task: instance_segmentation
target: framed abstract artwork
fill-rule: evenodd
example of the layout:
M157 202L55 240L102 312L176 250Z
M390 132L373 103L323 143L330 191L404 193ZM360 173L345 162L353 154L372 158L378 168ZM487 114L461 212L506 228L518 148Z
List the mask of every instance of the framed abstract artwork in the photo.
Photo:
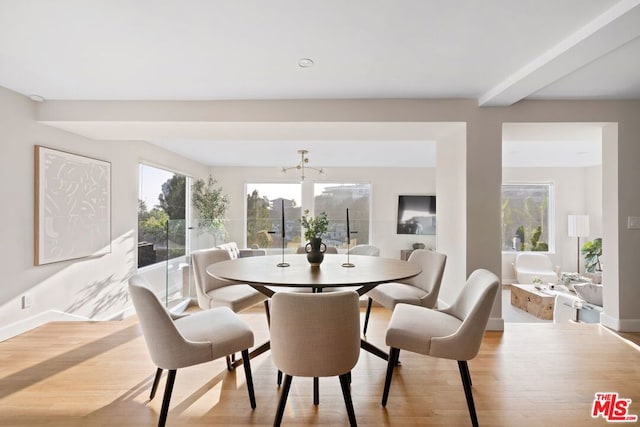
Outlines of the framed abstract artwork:
M111 179L111 164L108 162L36 145L35 150L35 227L34 264L39 265L105 254L111 252L111 210L110 201Z

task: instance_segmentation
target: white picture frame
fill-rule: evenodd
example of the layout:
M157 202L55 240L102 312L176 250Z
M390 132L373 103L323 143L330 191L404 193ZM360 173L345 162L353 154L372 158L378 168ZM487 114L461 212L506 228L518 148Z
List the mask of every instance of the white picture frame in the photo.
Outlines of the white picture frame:
M35 164L35 202L34 265L41 265L93 256L103 255L111 252L111 166L109 162L37 145L34 150Z

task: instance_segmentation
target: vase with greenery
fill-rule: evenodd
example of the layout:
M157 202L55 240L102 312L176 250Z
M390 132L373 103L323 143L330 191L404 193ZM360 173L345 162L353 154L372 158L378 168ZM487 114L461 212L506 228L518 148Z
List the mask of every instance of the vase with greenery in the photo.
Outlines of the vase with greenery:
M212 235L216 241L224 238L225 232L224 225L226 220L225 216L229 205L229 201L227 196L221 187L216 186L217 182L210 174L207 180L201 179L197 179L191 187L192 195L192 205L198 212L198 225L199 229Z
M319 266L324 258L324 253L326 250L326 245L322 241L322 235L328 231L328 226L329 222L326 212L321 213L315 217L310 216L309 210L305 210L300 222L304 230L304 234L305 240L309 242L305 247L305 251L307 254L307 259L312 266Z
M590 273L598 272L602 270L600 261L599 259L602 254L602 238L597 238L592 241L588 241L584 243L581 249L583 256L584 254L586 271Z

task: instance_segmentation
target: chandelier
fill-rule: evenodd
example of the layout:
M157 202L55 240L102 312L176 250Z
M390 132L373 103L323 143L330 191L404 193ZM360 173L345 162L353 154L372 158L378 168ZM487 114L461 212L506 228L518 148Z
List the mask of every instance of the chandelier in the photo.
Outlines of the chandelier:
M316 171L320 174L324 173L323 169L310 166L308 166L309 160L307 156L309 150L302 149L297 151L300 155L301 159L297 165L290 167L282 167L282 173L285 173L290 170L295 169L299 170L301 174L301 183L305 178L305 169L311 169Z

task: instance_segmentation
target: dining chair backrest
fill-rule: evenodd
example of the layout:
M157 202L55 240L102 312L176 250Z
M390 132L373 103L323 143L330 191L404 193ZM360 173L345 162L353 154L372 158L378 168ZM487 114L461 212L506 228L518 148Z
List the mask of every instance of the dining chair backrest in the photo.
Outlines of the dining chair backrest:
M477 269L470 275L464 287L452 305L440 311L456 318L462 322L456 333L448 337L432 338L430 354L437 357L444 357L459 360L468 360L473 358L477 355L483 338L487 323L499 289L499 278L492 272L482 269Z
M422 270L420 274L404 282L422 289L429 293L425 298L430 301L422 301L421 305L427 307L435 307L436 305L446 263L447 257L446 255L438 252L426 249L417 249L412 252L407 262L418 264Z
M203 357L199 353L207 354L211 352L211 343L187 343L176 327L170 314L151 290L148 281L140 275L134 275L129 280L129 290L150 356L157 366L164 369L175 369L192 364L192 359L199 360Z
M354 367L358 359L360 346L359 327L359 298L357 292L349 290L315 294L280 292L274 294L271 300L271 325L270 329L272 357L275 365L287 375L306 377L326 377L346 374Z

